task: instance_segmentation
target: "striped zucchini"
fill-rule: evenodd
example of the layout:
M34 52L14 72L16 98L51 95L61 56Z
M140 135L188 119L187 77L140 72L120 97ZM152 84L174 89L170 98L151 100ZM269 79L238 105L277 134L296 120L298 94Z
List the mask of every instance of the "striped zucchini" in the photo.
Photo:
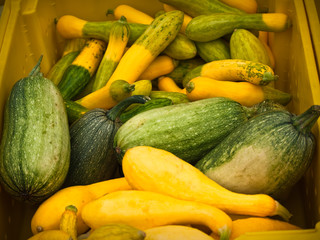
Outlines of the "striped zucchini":
M111 27L108 44L106 51L104 54L100 64L96 73L95 79L93 84L92 91L95 91L105 86L115 69L124 53L130 36L130 30L126 18L122 16L118 21L114 22Z
M229 59L231 58L230 53L230 48L226 41L224 39L220 38L215 40L207 42L195 42L197 48L197 52L200 57L206 62L209 62L217 60Z
M4 110L4 122L0 148L0 181L5 190L15 198L34 204L37 204L53 194L60 188L65 179L69 168L70 158L70 142L67 115L62 97L57 88L49 79L44 78L40 72L40 60L37 65L28 76L16 82L11 91Z
M287 30L291 26L291 22L289 18L286 14L282 13L264 13L244 14L220 13L213 14L207 15L202 15L194 18L190 21L186 29L186 36L192 40L201 42L205 42L214 40L226 35L232 33L234 29L248 29L262 31L281 32Z
M111 98L109 91L110 86L113 81L121 79L126 81L131 84L137 80L142 73L159 54L174 40L180 29L183 19L183 13L180 11L172 11L161 15L155 19L152 23L146 30L124 54L113 74L107 83L106 86L78 100L78 103L88 108L97 108L95 107L109 108L113 107L117 102Z
M58 87L64 99L67 100L73 99L78 94L82 91L89 82L91 77L94 75L99 65L105 51L106 43L103 41L95 39L90 39L80 53L75 59L68 67L65 71L60 82L59 81Z

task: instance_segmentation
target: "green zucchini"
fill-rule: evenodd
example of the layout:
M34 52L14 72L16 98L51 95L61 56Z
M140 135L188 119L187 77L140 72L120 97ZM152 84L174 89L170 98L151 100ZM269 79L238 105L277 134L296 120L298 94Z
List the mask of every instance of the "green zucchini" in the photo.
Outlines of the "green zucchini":
M60 58L52 67L46 76L46 78L50 79L54 84L58 85L61 80L63 75L66 70L72 63L78 55L79 55L80 51L74 51L76 52L72 52L68 53Z
M206 62L210 62L216 60L230 59L231 58L229 45L228 45L224 39L220 38L218 38L218 39L207 42L195 42L197 49L198 55Z
M239 9L230 6L218 0L204 0L200 1L188 0L160 0L160 2L170 5L186 13L192 17L195 17L201 15L206 15L214 13L229 13L244 14L245 12Z
M271 62L267 50L259 38L249 31L245 29L236 29L232 34L230 41L230 50L231 58L236 59L241 59L262 63L268 65L271 67Z
M67 116L62 96L56 86L51 80L44 78L40 72L40 67L41 57L38 63L28 76L16 82L12 88L4 109L4 122L0 148L0 181L4 189L12 196L17 199L33 204L38 204L53 194L60 188L64 181L69 168L70 158L70 144L68 123Z
M171 100L167 98L155 98L157 99L152 99L147 102L143 104L138 104L136 105L132 108L128 110L127 110L120 115L120 120L123 124L124 123L134 116L140 113L156 108L164 107L165 106L172 105L172 100Z
M171 42L171 43L164 51L165 54L177 60L182 60L191 59L195 57L197 53L197 49L195 43L184 35L180 33L179 32L176 36L175 40Z
M94 39L90 39L79 54L72 63L72 64L68 66L63 75L61 80L58 85L58 87L64 99L67 100L73 99L76 96L84 89L89 82L91 78L95 73L99 65L105 51L106 43L100 40Z
M279 110L269 111L259 114L237 128L228 135L225 139L202 158L195 166L219 184L232 191L250 194L260 193L264 193L277 198L284 198L291 188L302 176L310 164L315 151L315 139L311 131L311 129L320 115L320 106L314 105L300 115L295 115L285 110Z
M177 92L172 92L162 91L154 90L152 91L151 91L150 95L149 95L151 99L166 98L171 100L173 104L177 104L190 102L189 101L189 99L188 99L186 94Z
M281 32L287 30L291 26L291 22L288 16L282 13L265 13L245 14L221 13L214 13L216 14L205 15L201 15L192 19L187 26L185 33L187 37L194 41L205 42L212 41L231 33L236 29L248 29L262 31Z
M132 103L144 103L148 100L145 96L139 95L135 95L124 100L119 103L110 110L101 109L99 108L93 109L87 112L70 126L71 157L70 162L70 167L65 181L64 186L85 185L104 180L110 179L117 170L118 164L114 154L113 145L113 140L114 136L121 124L118 120L121 113Z
M227 98L212 98L192 102L176 104L146 111L131 118L120 127L114 138L114 146L116 149L117 155L120 162L127 149L136 146L145 145L166 150L174 154L184 160L191 163L195 163L222 140L226 136L237 127L247 121L246 113L243 107L238 103Z

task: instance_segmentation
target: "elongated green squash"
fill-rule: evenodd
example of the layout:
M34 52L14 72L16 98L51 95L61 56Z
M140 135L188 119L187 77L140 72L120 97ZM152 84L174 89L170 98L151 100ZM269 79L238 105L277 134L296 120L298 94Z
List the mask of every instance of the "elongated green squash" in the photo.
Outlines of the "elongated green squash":
M90 38L99 39L108 42L111 28L113 21L97 21L99 22L88 21L69 15L65 15L60 17L57 23L57 30L61 36L66 39L79 38ZM176 38L170 43L164 51L167 55L173 58L180 59L188 59L193 57L196 53L196 49L194 43L188 38L182 34L178 34ZM128 44L131 45L145 32L149 25L137 23L128 23L130 30L130 34Z
M115 69L124 53L127 45L130 34L130 30L127 22L125 17L121 17L118 21L114 22L111 27L108 44L107 48L99 65L95 78L92 89L93 92L105 86Z
M171 100L173 104L177 104L190 102L186 94L178 92L171 92L165 91L153 90L155 91L151 91L150 95L149 95L151 99L163 99L161 98L169 99Z
M263 44L259 38L249 31L245 29L236 29L232 34L230 40L230 50L231 58L236 59L242 59L261 63L265 64L271 67L272 65L266 48Z
M64 181L69 167L70 157L70 146L68 122L64 104L62 97L57 88L51 80L44 78L40 72L40 59L37 65L31 72L28 77L22 79L15 83L11 91L4 110L4 123L0 149L0 181L4 189L15 198L34 204L38 204L58 190Z
M311 161L315 150L315 139L310 130L320 116L320 106L314 105L300 115L296 115L284 110L267 111L252 118L228 135L224 140L201 159L196 165L207 176L226 188L232 191L251 194L258 193L264 193L278 198L283 197L302 176L305 172Z
M173 153L188 162L194 163L202 157L222 140L227 135L237 127L242 124L247 120L246 114L242 106L236 102L226 98L212 98L188 103L183 103L150 110L139 114L130 119L122 125L115 136L114 145L117 151L120 160L127 149L135 146L144 145L150 146L166 150Z
M71 124L85 114L85 113L90 110L77 103L73 101L69 100L66 100L64 101L67 113L68 119L69 124Z
M188 0L160 0L160 2L168 4L184 12L193 17L215 13L229 13L244 14L245 12L239 9L230 6L218 0L203 0L199 2L200 1Z
M231 57L230 53L230 49L228 45L224 39L220 38L215 40L207 42L195 42L197 48L197 52L198 54L204 61L209 62L217 60L230 59Z
M265 13L245 14L221 13L216 13L214 14L206 15L202 15L194 18L190 21L186 28L186 36L192 40L201 42L205 42L214 40L231 33L235 29L247 29L263 31L279 32L287 30L291 26L291 22L289 18L286 14L280 13Z

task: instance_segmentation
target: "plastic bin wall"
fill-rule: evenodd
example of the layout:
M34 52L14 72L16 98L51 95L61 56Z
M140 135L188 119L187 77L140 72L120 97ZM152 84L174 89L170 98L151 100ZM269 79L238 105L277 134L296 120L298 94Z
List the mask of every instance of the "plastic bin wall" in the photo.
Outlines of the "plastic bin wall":
M0 127L3 122L2 118L4 104L14 83L28 74L39 58L43 53L43 61L40 68L44 74L48 72L50 67L59 59L64 40L56 34L54 20L65 14L70 14L91 21L98 21L107 20L106 13L107 9L125 3L152 15L162 8L162 4L157 0L144 1L140 0L133 1L79 0L6 0L0 21ZM271 0L267 1L258 0L259 5L268 8L270 12L283 12L289 15L292 20L292 28L283 33L270 33L269 42L274 53L276 61L276 67L275 71L280 77L276 84L277 88L292 94L293 98L288 108L294 113L298 114L304 111L313 104L320 104L320 91L316 60L311 38L305 6L303 0ZM315 225L320 219L320 148L319 121L312 130L318 140L316 153L312 165L302 180L294 187L287 201L283 203L293 214L292 223L311 230L295 231L291 234L278 232L255 234L241 237L241 239L293 239L292 236L303 236L295 239L319 239L320 225L315 229ZM31 218L36 208L14 200L0 187L0 239L21 240L31 236L30 224Z

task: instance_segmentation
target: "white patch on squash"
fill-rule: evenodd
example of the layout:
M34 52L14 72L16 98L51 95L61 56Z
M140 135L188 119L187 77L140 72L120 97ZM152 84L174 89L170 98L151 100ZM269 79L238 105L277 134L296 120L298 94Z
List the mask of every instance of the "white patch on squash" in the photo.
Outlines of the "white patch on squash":
M219 184L228 189L235 192L246 193L250 194L253 193L260 193L268 186L269 172L270 167L272 167L272 158L268 152L271 153L265 148L255 148L251 144L251 146L241 148L233 157L231 161L225 163L218 167L209 169L206 173L207 176L215 181Z

